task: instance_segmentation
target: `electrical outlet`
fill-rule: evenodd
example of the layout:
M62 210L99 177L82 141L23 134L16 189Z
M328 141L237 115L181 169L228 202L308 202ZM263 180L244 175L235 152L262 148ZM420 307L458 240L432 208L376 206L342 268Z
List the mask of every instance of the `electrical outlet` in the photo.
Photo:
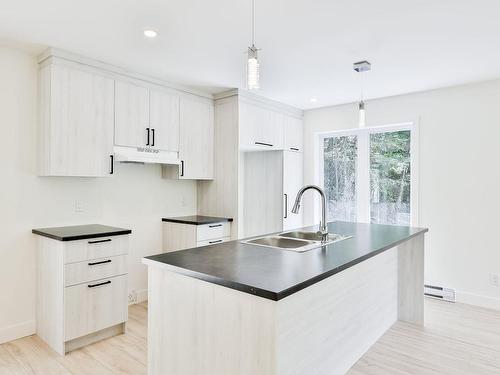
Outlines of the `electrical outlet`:
M80 200L76 200L75 203L75 212L83 212L85 211L84 202Z
M137 294L136 290L130 290L128 296L128 300L129 304L133 304L137 303Z
M491 273L490 276L490 284L494 286L500 286L500 276L499 274Z

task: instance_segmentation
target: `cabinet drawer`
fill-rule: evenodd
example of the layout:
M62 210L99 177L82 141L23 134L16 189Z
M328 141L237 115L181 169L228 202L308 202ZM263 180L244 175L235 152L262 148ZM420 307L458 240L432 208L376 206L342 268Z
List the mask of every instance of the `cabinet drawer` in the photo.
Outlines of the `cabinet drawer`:
M95 280L126 274L126 256L124 255L119 256L104 258L89 260L82 262L66 264L65 267L65 286L69 286L92 281Z
M216 223L201 225L197 226L197 242L213 239L217 239L231 236L230 235L230 222L222 222L220 223Z
M128 317L127 290L127 276L123 275L68 287L65 288L65 342L97 331L126 321Z
M198 241L197 243L197 247L213 245L216 244L230 241L230 237L223 237L225 238L207 240L203 241Z
M64 260L65 264L86 261L84 260L97 259L120 255L124 255L128 253L129 243L129 235L123 235L121 236L114 236L73 241L65 242L64 255Z

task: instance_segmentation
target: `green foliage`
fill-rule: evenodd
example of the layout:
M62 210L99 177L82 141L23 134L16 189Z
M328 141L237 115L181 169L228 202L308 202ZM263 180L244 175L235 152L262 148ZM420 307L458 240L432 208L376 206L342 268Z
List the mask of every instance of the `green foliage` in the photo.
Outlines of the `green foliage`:
M370 173L372 202L409 203L410 199L410 131L399 131L397 132L378 133L370 135Z

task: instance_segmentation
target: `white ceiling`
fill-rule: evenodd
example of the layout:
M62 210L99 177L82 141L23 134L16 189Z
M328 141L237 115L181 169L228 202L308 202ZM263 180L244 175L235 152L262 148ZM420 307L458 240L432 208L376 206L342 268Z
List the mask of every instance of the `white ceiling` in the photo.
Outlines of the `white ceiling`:
M358 100L360 91L359 75L352 71L352 63L367 58L373 65L373 72L363 73L365 94L369 99L500 77L500 0L256 0L257 21L256 44L261 50L261 95L303 108L319 107ZM0 38L57 47L174 82L201 87L210 92L222 91L228 87L245 87L245 53L250 37L250 0L0 0ZM155 40L146 40L142 32L147 27L160 32ZM318 99L316 103L310 103L311 96Z

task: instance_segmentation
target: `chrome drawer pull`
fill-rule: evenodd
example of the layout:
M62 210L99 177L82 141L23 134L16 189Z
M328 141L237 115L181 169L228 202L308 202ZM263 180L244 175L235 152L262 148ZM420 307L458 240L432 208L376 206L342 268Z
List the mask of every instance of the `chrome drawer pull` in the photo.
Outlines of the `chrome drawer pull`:
M217 240L213 241L209 241L209 244L213 244L222 242L224 240Z
M111 282L109 279L108 281L96 284L90 285L88 285L88 288L92 288L105 285L110 284L111 284Z
M88 266L100 265L101 264L110 263L113 261L109 259L107 260L96 262L88 263Z
M113 240L109 239L106 239L102 240L98 240L92 241L88 241L89 244L94 244L107 242L111 242Z
M209 225L210 228L220 227L223 225L221 224L218 224L214 225Z

